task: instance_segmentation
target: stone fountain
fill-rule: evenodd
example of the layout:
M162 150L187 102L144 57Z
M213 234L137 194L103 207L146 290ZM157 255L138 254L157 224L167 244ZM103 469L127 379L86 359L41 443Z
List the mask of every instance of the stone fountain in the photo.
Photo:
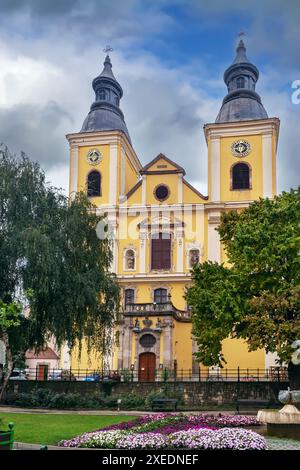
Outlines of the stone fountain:
M300 412L295 405L300 402L300 391L291 391L288 387L288 390L282 390L279 392L278 399L284 404L283 408L278 411L276 410L258 410L257 420L262 423L267 424L267 434L280 437L284 437L298 439L300 440Z
M257 416L258 421L267 425L267 434L274 436L292 438L300 440L300 412L296 405L296 404L300 404L300 390L292 390L288 389L279 391L278 400L285 405L279 411L275 410L259 410ZM293 348L298 350L292 354L291 360L294 365L299 365L300 360L299 357L299 352L300 340L296 340L292 345Z

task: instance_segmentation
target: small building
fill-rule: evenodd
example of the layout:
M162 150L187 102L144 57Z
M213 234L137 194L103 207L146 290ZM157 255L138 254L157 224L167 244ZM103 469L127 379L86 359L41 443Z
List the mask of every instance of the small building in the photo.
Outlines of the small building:
M36 354L33 350L28 350L25 356L26 360L26 364L29 370L29 374L28 378L30 379L47 380L52 371L59 369L59 357L53 349L47 346L46 349Z

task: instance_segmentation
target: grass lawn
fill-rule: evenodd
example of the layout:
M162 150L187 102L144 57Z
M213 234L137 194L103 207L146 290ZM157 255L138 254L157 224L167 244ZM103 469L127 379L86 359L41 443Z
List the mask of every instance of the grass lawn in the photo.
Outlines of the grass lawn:
M113 424L134 419L134 417L125 415L115 416L76 415L66 414L41 414L19 413L0 413L1 429L6 429L9 422L15 423L15 441L21 442L43 444L50 444L54 445L59 441L63 439L68 439L76 436L84 432L96 430L107 426Z

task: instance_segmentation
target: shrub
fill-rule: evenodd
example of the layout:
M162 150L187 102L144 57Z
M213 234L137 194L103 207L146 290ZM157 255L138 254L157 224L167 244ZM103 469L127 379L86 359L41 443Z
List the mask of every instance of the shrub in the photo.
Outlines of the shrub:
M118 405L118 399L115 397L107 396L103 396L98 393L96 393L89 395L83 395L79 393L57 393L45 388L33 388L30 392L11 395L7 400L7 404L23 407L39 407L55 409L63 409L86 408L97 409L101 408L116 409ZM135 394L131 394L121 398L121 408L126 409L134 409L146 406L145 405L145 398Z
M131 394L129 395L124 397L120 397L121 399L120 409L134 409L142 407L146 406L145 405L145 398L139 395Z

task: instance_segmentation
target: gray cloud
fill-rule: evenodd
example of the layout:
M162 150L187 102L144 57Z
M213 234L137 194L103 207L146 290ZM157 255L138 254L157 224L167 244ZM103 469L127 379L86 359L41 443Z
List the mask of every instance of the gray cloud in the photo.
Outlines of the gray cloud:
M0 55L2 67L0 71L0 139L15 151L24 150L32 158L40 161L54 180L63 185L61 175L67 175L68 151L65 133L78 132L94 98L90 82L102 68L103 46L111 41L116 50L112 56L114 72L125 92L121 104L134 146L142 162L146 163L161 151L186 168L189 179L206 194L207 153L202 128L203 123L214 121L226 91L222 78L223 71L228 64L222 63L223 58L210 57L219 64L220 74L212 77L209 59L194 58L174 70L147 52L147 41L155 41L165 45L162 33L175 30L181 25L163 8L171 3L166 0L151 1L130 0L126 1L110 0L38 1L0 0ZM279 116L282 121L278 160L279 190L298 185L299 161L297 151L299 147L300 105L291 106L288 92L282 93L282 87L298 78L300 56L296 54L296 43L299 39L299 11L298 2L275 0L262 2L251 0L241 2L172 0L172 4L184 7L194 20L199 18L199 28L207 27L233 14L245 14L251 19L247 39L249 58L256 64L255 58L266 52L273 52L273 68L266 64L262 69L258 89L269 115Z
M65 150L65 129L71 119L69 115L54 102L50 102L42 107L26 104L16 105L8 109L0 109L0 118L1 140L14 152L24 151L26 154L39 161L42 166L46 170L59 163L62 164L68 162Z

